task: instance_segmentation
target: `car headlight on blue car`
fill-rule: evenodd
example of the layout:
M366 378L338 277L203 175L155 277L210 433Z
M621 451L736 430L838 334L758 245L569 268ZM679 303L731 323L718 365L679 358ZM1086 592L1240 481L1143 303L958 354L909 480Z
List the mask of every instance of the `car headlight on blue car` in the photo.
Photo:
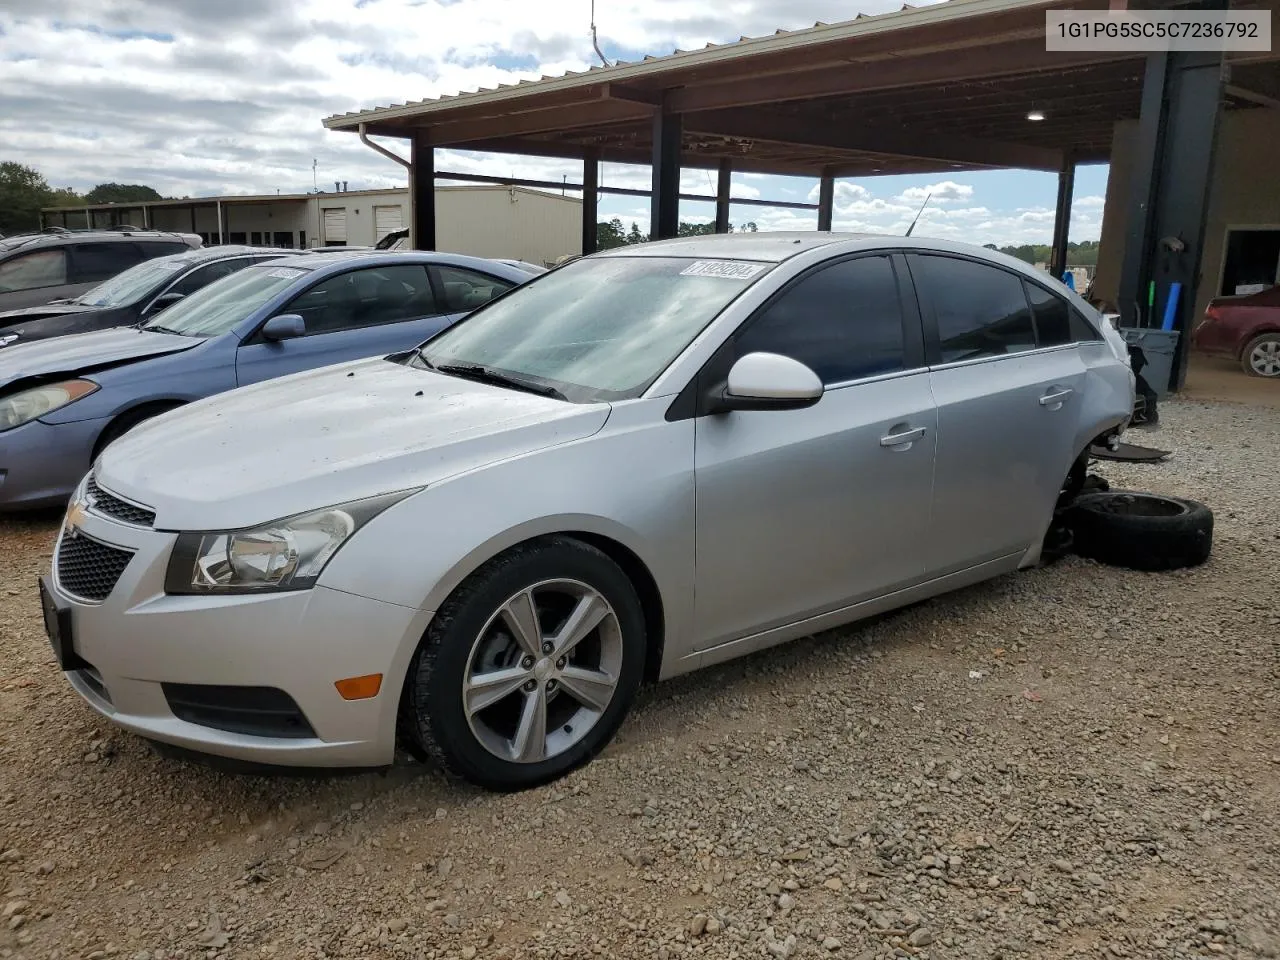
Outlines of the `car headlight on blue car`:
M61 408L98 390L100 386L92 381L81 379L73 379L60 382L45 384L23 390L0 399L0 432L15 428Z
M389 507L417 491L407 490L316 510L249 529L225 531L180 533L174 546L166 575L165 593L181 595L234 594L302 590L313 587L326 565L353 534Z

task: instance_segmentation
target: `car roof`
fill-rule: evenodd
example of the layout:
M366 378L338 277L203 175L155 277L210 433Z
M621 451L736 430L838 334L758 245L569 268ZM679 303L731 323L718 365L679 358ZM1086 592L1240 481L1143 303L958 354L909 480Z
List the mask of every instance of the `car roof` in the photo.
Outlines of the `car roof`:
M19 249L25 250L42 247L48 247L87 242L125 242L137 240L180 240L184 242L199 238L196 234L149 230L96 230L77 232L44 232L0 238L0 255Z
M232 245L228 244L197 248L152 259L164 262L179 263L205 263L222 259L255 255L284 257L304 255L305 251L242 245Z
M838 233L810 231L777 231L703 235L650 242L642 244L618 247L593 255L599 257L663 256L680 257L734 259L780 262L804 251L842 241L864 239L893 239L874 234Z
M435 251L382 251L371 249L332 248L328 250L310 251L291 257L282 257L281 261L292 268L308 270L334 270L357 261L364 265L427 264L451 265L496 273L502 272L527 276L526 272L499 261Z

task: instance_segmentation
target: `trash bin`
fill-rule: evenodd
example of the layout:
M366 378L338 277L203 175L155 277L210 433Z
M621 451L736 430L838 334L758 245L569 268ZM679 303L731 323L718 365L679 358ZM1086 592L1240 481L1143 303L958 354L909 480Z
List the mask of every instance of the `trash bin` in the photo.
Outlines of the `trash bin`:
M1180 335L1179 331L1169 331L1147 327L1142 328L1120 327L1119 330L1126 342L1141 349L1146 361L1146 366L1139 372L1161 399L1169 393L1169 384Z

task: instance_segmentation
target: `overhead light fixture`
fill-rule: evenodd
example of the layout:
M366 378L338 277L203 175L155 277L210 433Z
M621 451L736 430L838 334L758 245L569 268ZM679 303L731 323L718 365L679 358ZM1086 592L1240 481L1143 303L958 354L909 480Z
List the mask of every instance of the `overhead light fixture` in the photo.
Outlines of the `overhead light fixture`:
M1026 114L1026 119L1029 121L1037 122L1045 120L1045 115L1042 110L1034 109Z

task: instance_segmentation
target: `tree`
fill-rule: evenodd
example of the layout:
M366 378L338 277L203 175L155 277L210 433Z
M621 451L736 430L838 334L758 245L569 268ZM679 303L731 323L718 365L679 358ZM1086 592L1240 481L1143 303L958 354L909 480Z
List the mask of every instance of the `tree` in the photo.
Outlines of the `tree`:
M597 249L602 250L611 249L625 245L627 241L621 220L615 217L611 221L597 223Z
M640 232L636 222L633 221L626 236L626 242L629 244L641 243L645 242L648 238Z
M134 203L144 201L162 200L162 196L150 186L134 184L103 183L96 186L86 194L85 199L88 203L96 204L103 203Z
M0 167L0 233L8 235L16 232L39 229L40 209L50 204L51 191L44 177L36 169L14 162L1 162Z

